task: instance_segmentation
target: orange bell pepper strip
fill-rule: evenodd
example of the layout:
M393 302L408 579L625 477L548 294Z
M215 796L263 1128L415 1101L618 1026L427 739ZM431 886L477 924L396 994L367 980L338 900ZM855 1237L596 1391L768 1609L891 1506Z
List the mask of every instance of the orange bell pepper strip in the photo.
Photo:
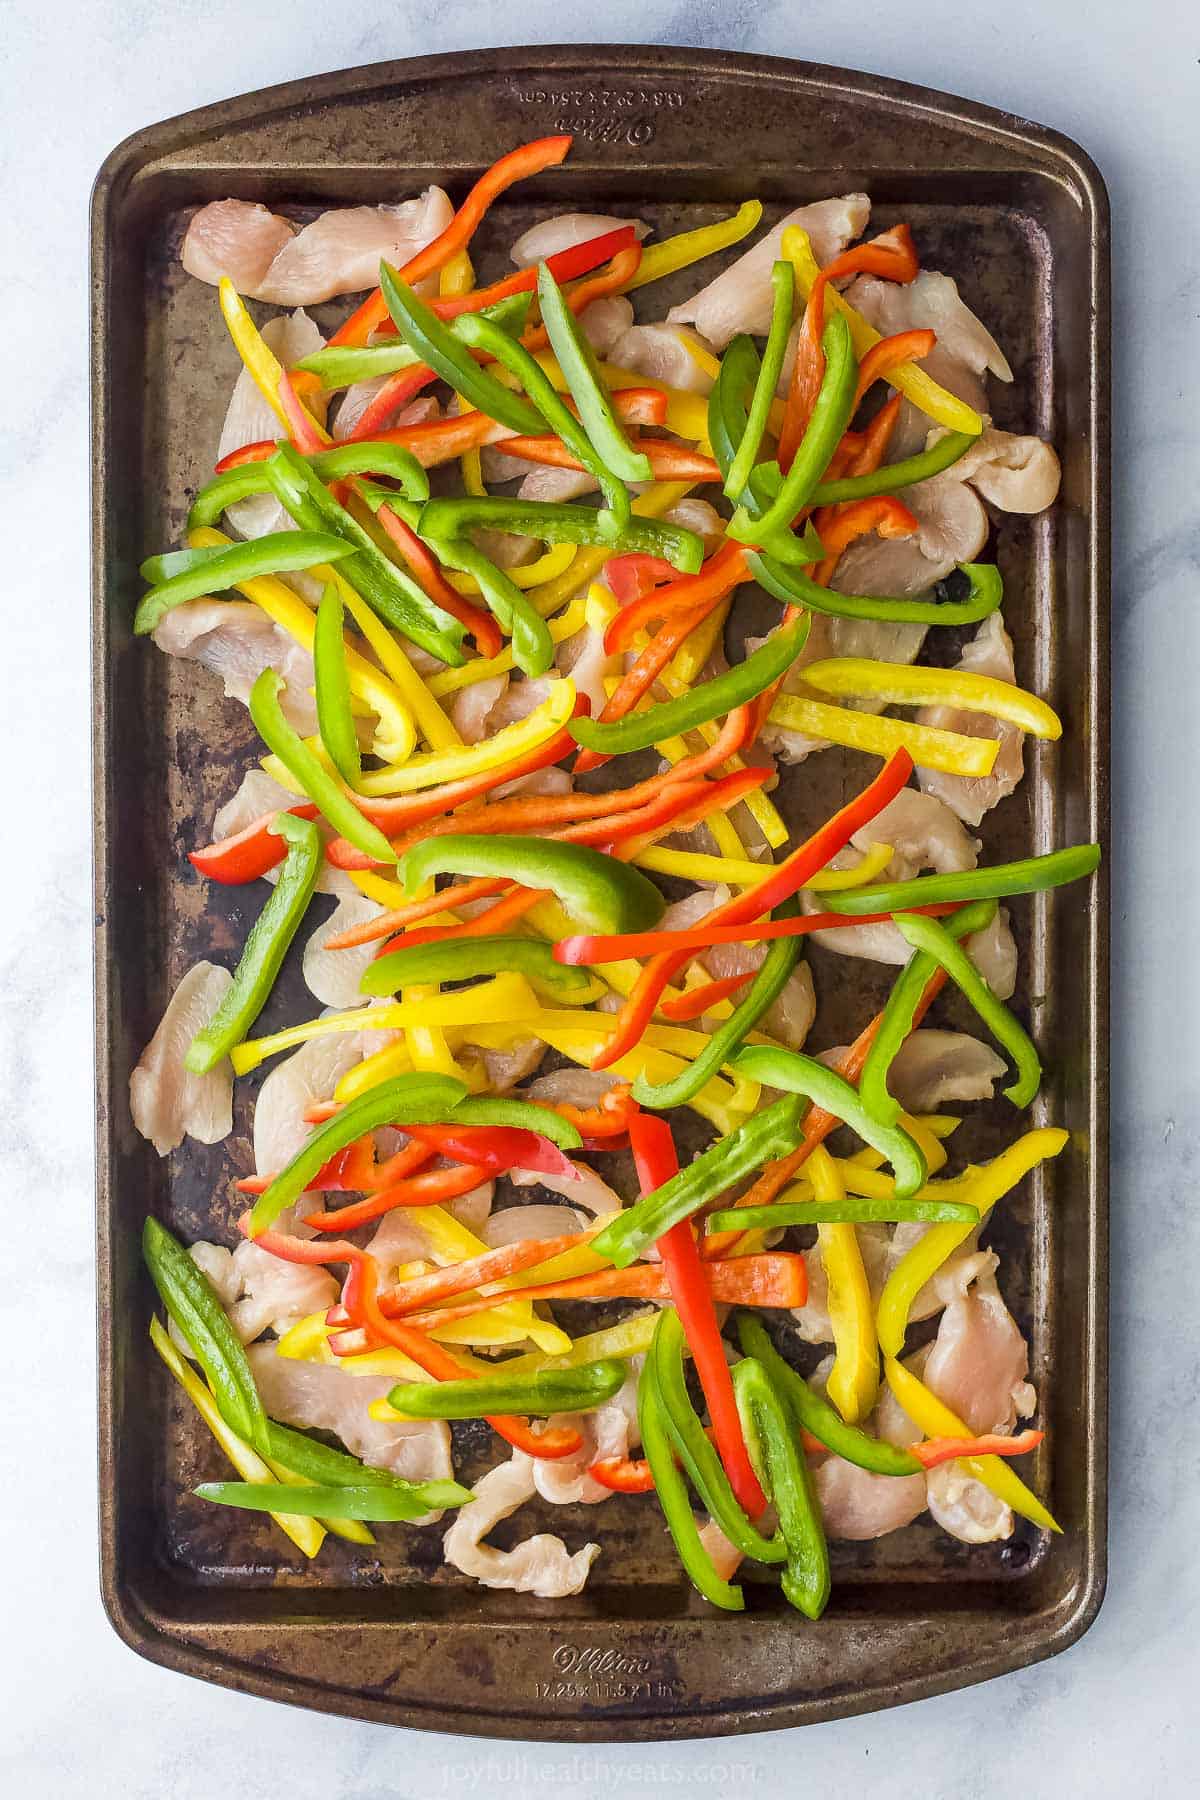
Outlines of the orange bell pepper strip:
M681 444L636 434L631 437L633 448L647 457L656 480L683 480L694 483L712 483L721 479L715 460ZM571 453L561 439L555 436L513 437L503 439L504 454L538 465L580 470L584 467ZM615 401L622 390L611 396Z
M753 978L758 971L751 969L742 973L710 981L698 987L662 1001L658 1009L662 1017L674 1023L684 1023L701 1017L715 1005L731 996Z
M709 606L724 599L739 585L752 579L746 548L728 540L703 566L696 575L679 578L654 587L650 591L622 606L609 622L603 644L608 654L618 654L628 649L634 637L653 620L670 621L703 605Z
M908 361L920 360L929 355L937 342L934 330L915 328L883 338L868 351L860 364L855 401L856 409L871 386L893 369Z

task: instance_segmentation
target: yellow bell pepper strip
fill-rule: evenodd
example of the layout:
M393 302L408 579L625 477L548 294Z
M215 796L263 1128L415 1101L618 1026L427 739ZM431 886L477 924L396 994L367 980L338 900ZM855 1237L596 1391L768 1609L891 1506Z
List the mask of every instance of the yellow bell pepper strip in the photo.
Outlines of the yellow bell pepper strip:
M879 1300L875 1322L880 1345L886 1357L895 1358L901 1354L911 1306L920 1290L976 1227L970 1224L943 1224L932 1226L903 1257L889 1275ZM933 1185L944 1198L959 1197L976 1207L982 1224L997 1201L1039 1164L1060 1154L1069 1140L1066 1130L1046 1128L1028 1132L983 1168L969 1169L958 1180Z
M828 1604L831 1582L828 1548L819 1504L805 1457L792 1432L788 1405L776 1388L762 1363L748 1356L734 1365L733 1383L746 1437L754 1448L768 1494L775 1506L786 1547L787 1565L781 1576L781 1588L789 1603L808 1618L819 1620Z
M910 911L921 905L991 899L1042 891L1090 876L1099 864L1101 851L1098 843L1075 845L1048 854L972 870L920 877L905 881L870 886L835 896L828 903L832 911L852 916L879 911Z
M275 670L267 667L259 676L252 687L249 705L252 720L262 739L289 771L335 832L377 861L395 863L395 856L386 837L363 815L340 784L289 725L280 706L279 695L286 685ZM275 829L283 829L277 820Z
M469 251L464 247L454 254L439 272L438 285L439 296L443 298L457 297L470 293L475 285L475 275Z
M632 859L636 865L651 872L696 883L725 883L746 888L756 887L770 874L773 865L769 863L756 863L747 859L695 852L673 850L653 846L636 854Z
M905 363L888 372L889 383L929 417L947 429L977 438L983 430L983 420L977 412L941 386L915 364ZM820 272L806 232L795 226L784 229L781 252L792 262L799 288L807 299ZM828 318L831 309L845 318L849 328L856 356L860 361L882 338L832 286L825 284L825 311Z
M526 718L504 727L480 743L413 755L402 766L362 776L361 791L371 797L411 792L476 775L493 768L499 769L541 746L564 726L575 708L576 688L568 676L550 682L547 697Z
M334 1091L334 1097L340 1105L347 1103L370 1089L396 1076L412 1072L413 1066L411 1052L405 1040L387 1046L367 1057L343 1076Z
M441 670L428 678L429 691L439 698L513 670L515 659L511 644L491 658L476 657L460 668ZM586 601L580 597L570 603L560 616L547 622L547 628L552 642L556 645L580 631L585 623ZM511 577L513 571L505 571Z
M282 367L259 333L232 281L223 275L218 284L219 303L224 320L235 348L263 398L275 413L285 433L290 436L291 425L279 396L280 378L283 372ZM306 407L314 430L324 442L331 441L323 426Z
M730 218L715 224L694 229L644 247L638 270L623 287L628 292L683 269L708 256L739 242L758 226L762 216L762 203L756 199L742 204Z
M643 873L614 857L582 845L557 840L497 835L452 834L424 840L404 853L400 876L411 893L438 873L507 877L531 889L546 889L556 895L573 921L621 920L642 922L612 929L649 929L661 918L665 903L658 889Z
M983 777L990 773L999 749L999 740L970 736L887 716L872 715L781 692L773 701L769 716L772 725L885 758L904 748L917 766L970 777Z
M307 909L323 859L322 841L314 823L283 810L277 813L267 830L285 840L289 847L276 884L248 936L231 982L209 1022L192 1038L184 1057L184 1066L191 1074L208 1074L242 1041L267 1002L282 963Z
M137 636L150 634L169 610L182 603L212 593L220 592L258 577L305 569L348 554L348 547L331 534L319 529L279 532L243 543L229 543L227 548L195 548L149 559L142 566L143 577L154 582L137 606L132 626Z
M751 1044L739 1052L732 1066L765 1085L807 1098L819 1109L843 1121L864 1141L885 1154L895 1173L897 1198L913 1198L925 1180L925 1161L916 1143L902 1129L879 1121L867 1111L856 1088L841 1075L801 1052Z
M1017 1079L1002 1091L1016 1107L1030 1105L1040 1088L1041 1066L1036 1047L1016 1018L997 997L965 951L937 920L906 913L895 914L895 922L902 935L915 950L924 951L943 968L968 1000L979 1017L1016 1065Z
M828 1395L847 1424L853 1424L868 1416L875 1405L879 1384L879 1356L872 1297L854 1224L846 1220L818 1224L818 1240L828 1284L827 1306L836 1356L826 1384ZM846 1202L845 1185L825 1145L817 1145L809 1156L808 1170L815 1201L834 1212Z
M344 603L415 721L424 739L434 751L461 746L462 738L423 679L417 673L407 655L381 620L344 579L339 580L335 570L334 579ZM386 761L403 762L411 752L411 745L404 755L383 757Z
M542 1352L531 1352L506 1360L503 1366L512 1375L536 1372L541 1369L575 1367L587 1362L608 1358L627 1359L647 1352L653 1339L659 1311L654 1310L623 1318L615 1324L575 1338L568 1350L558 1355L548 1355Z
M1046 703L1021 688L1000 679L950 669L909 666L864 658L846 657L820 660L804 667L805 686L836 697L849 696L873 698L891 704L918 706L945 705L1002 719L1039 738L1057 740L1063 729L1057 714Z
M814 873L805 884L805 891L824 893L854 889L872 881L888 866L895 853L893 846L881 842L869 845L861 854L859 862L849 869L828 869Z
M338 774L353 789L361 775L362 765L352 707L343 628L344 607L336 587L327 583L318 607L314 641L314 674L319 733Z
M281 1486L269 1466L245 1439L228 1425L208 1390L191 1369L157 1319L153 1318L150 1325L150 1338L154 1349L194 1405L217 1442L237 1471L246 1481ZM319 1520L271 1508L272 1517L289 1538L309 1557L317 1555L325 1536L325 1530Z
M555 580L566 572L573 562L578 552L578 546L564 543L552 546L532 561L509 568L504 572L517 587L527 590ZM479 586L471 575L457 571L447 573L449 584L466 597L480 593Z
M142 1255L162 1303L202 1367L221 1414L230 1428L261 1452L269 1450L266 1416L245 1352L210 1282L176 1238L153 1217L146 1217L142 1234Z
M505 974L475 986L414 1004L396 1003L326 1015L235 1046L230 1056L236 1074L246 1074L273 1055L315 1037L359 1030L408 1030L425 1027L452 1028L507 1021L519 1022L539 1015L541 1008L536 996L521 976Z
M929 1438L970 1438L971 1432L952 1410L944 1405L923 1382L894 1357L885 1359L885 1373L888 1385L896 1400L916 1426ZM1049 1511L1005 1461L998 1456L986 1455L960 1458L963 1469L1013 1510L1044 1530L1059 1534L1062 1529Z

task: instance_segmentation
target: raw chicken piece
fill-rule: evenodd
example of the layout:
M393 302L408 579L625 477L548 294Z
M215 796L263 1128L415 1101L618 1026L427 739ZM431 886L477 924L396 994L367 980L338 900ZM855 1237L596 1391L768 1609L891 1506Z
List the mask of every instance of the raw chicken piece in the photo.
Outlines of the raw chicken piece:
M683 330L670 323L632 325L611 347L609 357L614 366L643 375L649 380L683 391L708 394L713 387L713 377L688 350L689 339L701 350L713 354L713 346L697 333Z
M552 1504L596 1504L611 1497L611 1490L591 1478L586 1471L592 1462L602 1459L628 1456L631 1444L638 1441L636 1397L638 1375L643 1357L630 1358L630 1371L623 1386L612 1399L587 1414L555 1415L552 1424L574 1426L583 1440L580 1450L571 1457L551 1460L534 1458L533 1477L538 1493Z
M922 1474L898 1477L875 1474L832 1455L823 1459L812 1475L826 1532L830 1538L855 1541L873 1540L908 1525L926 1509L926 1477Z
M502 674L473 683L460 689L450 704L449 713L453 725L466 744L477 744L489 735L489 715L504 694L509 684L509 676Z
M481 1542L488 1532L535 1494L534 1459L516 1449L510 1459L487 1472L474 1488L475 1499L458 1510L443 1540L445 1559L453 1566L486 1586L555 1599L582 1592L591 1566L600 1551L600 1545L590 1542L572 1556L560 1537L538 1533L504 1553Z
M992 1098L995 1082L1005 1074L1006 1064L992 1048L969 1034L921 1027L907 1037L889 1070L888 1087L909 1113L934 1112L949 1104Z
M570 772L557 766L551 766L501 784L492 791L494 799L502 799L523 794L547 796L565 794L573 790L573 779Z
M386 1469L401 1478L416 1481L453 1478L449 1427L442 1421L376 1421L367 1412L372 1401L384 1398L396 1382L393 1375L358 1375L336 1365L295 1360L279 1356L273 1343L252 1345L247 1353L267 1414L283 1424L332 1431L350 1452L372 1467Z
M778 259L784 227L795 224L808 232L814 256L820 265L826 264L866 228L871 205L865 194L853 194L809 204L790 213L721 274L686 302L670 309L668 324L692 324L718 350L723 350L739 331L762 336L769 330L772 307L771 273L774 261Z
M202 1240L190 1246L189 1253L214 1287L242 1343L250 1343L269 1329L281 1336L300 1319L335 1304L339 1291L337 1280L324 1268L287 1262L249 1241L241 1241L233 1251ZM312 1235L307 1227L296 1227L289 1211L273 1228L288 1235Z
M568 1206L531 1204L527 1206L510 1206L488 1217L480 1236L489 1247L495 1248L533 1239L544 1241L565 1235L577 1234L585 1227L585 1215Z
M711 1559L719 1577L723 1580L729 1581L735 1573L742 1560L742 1553L726 1537L714 1520L710 1519L700 1528L699 1535L701 1542Z
M551 695L552 677L528 678L511 681L489 712L487 722L487 735L493 735L505 726L525 719Z
M808 1296L804 1307L790 1309L801 1341L813 1344L831 1343L833 1339L828 1307L828 1285L819 1241L804 1253L808 1278ZM867 1223L856 1227L865 1270L873 1296L878 1296L888 1273L891 1227Z
M1011 930L1009 911L1001 906L991 923L982 931L976 933L964 940L964 947L996 996L1002 1000L1008 1000L1015 990L1018 958L1016 943Z
M608 700L603 679L617 670L616 660L605 650L603 634L590 625L585 625L583 629L561 643L556 650L555 663L560 673L571 676L578 692L586 696L590 702L592 718L597 718Z
M545 1056L546 1046L542 1038L530 1037L515 1040L506 1050L480 1049L467 1044L459 1054L459 1060L470 1065L482 1058L490 1092L496 1094L508 1093L518 1084L534 1073Z
M615 1086L623 1085L620 1078L606 1071L595 1071L579 1068L564 1068L532 1081L522 1097L551 1105L563 1102L585 1110L601 1104L604 1095Z
M989 426L951 468L956 478L970 483L982 497L1005 512L1032 515L1049 507L1057 496L1061 482L1061 465L1053 446L1034 436L1013 434ZM946 434L939 429L930 432L926 441L930 447Z
M234 835L269 812L296 804L298 796L279 785L261 769L252 766L246 773L234 795L219 808L214 818L212 830L214 843ZM357 897L358 891L345 873L324 861L318 874L315 891L347 898ZM265 873L263 878L273 885L278 879L279 865ZM333 834L319 819L318 826L325 838Z
M218 460L250 443L279 439L284 430L274 410L268 405L248 369L242 368L234 385L220 435L217 453ZM325 340L319 329L302 309L270 320L262 327L262 339L284 367L290 369L299 361L323 347ZM244 538L255 538L276 531L294 528L291 517L271 493L250 496L228 508L225 517L231 528ZM324 423L325 402L320 399L314 409L316 416Z
M371 1050L383 1048L390 1039L387 1033L338 1032L311 1039L269 1071L260 1089L254 1111L253 1142L256 1174L272 1175L283 1169L308 1139L313 1127L304 1120L304 1112L315 1103L331 1098L338 1081Z
M195 1075L184 1069L183 1060L194 1035L208 1024L233 981L228 970L201 960L181 979L154 1034L130 1077L130 1111L136 1130L153 1144L161 1158L179 1146L185 1134L208 1145L222 1141L232 1130L232 1069L227 1057L206 1075Z
M615 1190L586 1163L580 1162L575 1164L580 1179L571 1180L566 1177L542 1172L513 1170L509 1178L517 1188L539 1185L598 1216L621 1210L622 1202Z
M623 295L604 295L588 305L577 318L582 330L598 357L605 359L609 358L614 344L634 323L634 311L631 302Z
M521 501L568 503L596 490L598 485L594 476L585 470L527 464L516 495Z
M510 251L511 260L517 267L527 267L561 251L592 240L627 226L633 226L639 241L649 235L651 227L641 219L576 212L555 216L530 227L515 240Z
M830 587L841 593L904 597L925 594L960 564L977 560L990 531L988 516L974 488L955 478L952 469L903 491L904 504L918 521L919 530L908 538L883 538L874 533L853 542L839 559ZM892 628L912 632L922 628L906 626Z
M361 977L378 952L378 945L373 942L350 948L334 950L325 949L328 939L378 916L382 909L377 903L360 894L339 900L334 912L310 936L305 946L302 965L303 978L309 990L323 1006L343 1010L366 1003L359 987Z
M280 698L285 717L298 733L307 737L317 731L316 705L310 693L314 680L312 656L257 606L248 601L199 598L179 604L165 613L152 634L156 646L165 653L194 661L220 677L226 696L247 704L255 681L266 667L276 668L287 685Z
M381 376L350 385L342 395L332 429L334 440L344 440L350 436L365 412L390 377ZM391 416L385 415L380 424L389 428L413 425L438 418L442 412L439 401L432 395L419 394Z
M935 1523L953 1537L968 1544L976 1544L1007 1540L1013 1533L1014 1519L1011 1508L980 1482L970 1477L959 1462L950 1462L932 1469L925 1478L929 1511Z
M419 197L394 206L338 208L324 213L296 233L288 222L251 203L231 199L200 208L189 225L181 253L182 266L198 278L214 284L227 273L242 294L283 306L312 304L375 286L382 257L400 268L445 229L454 214L447 194L432 186Z
M974 1433L1011 1432L1017 1419L1031 1417L1036 1405L1036 1393L1028 1381L1028 1352L1023 1336L1002 1298L990 1271L947 1306L925 1363L923 1380L947 1406L957 1413Z
M1023 777L1023 733L1017 725L976 712L969 712L948 706L922 708L916 715L919 722L968 735L995 738L1001 743L992 771L987 777L964 777L926 769L917 770L922 789L943 799L965 823L978 827L983 815L1014 790ZM998 610L983 621L974 638L963 648L957 669L1015 683L1015 670L1012 644Z
M724 536L725 522L709 502L693 495L682 499L664 513L663 517L665 521L692 531L701 537L705 542L706 551L711 551ZM709 679L711 674L721 672L706 668L702 679Z

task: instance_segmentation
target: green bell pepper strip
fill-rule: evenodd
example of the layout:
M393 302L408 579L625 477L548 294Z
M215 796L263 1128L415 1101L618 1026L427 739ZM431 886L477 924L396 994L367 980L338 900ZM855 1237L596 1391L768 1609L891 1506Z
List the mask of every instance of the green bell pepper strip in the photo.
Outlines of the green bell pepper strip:
M756 390L761 365L752 340L741 334L732 340L721 363L720 373L709 395L708 430L712 452L725 481L750 423L744 397L747 390ZM753 465L740 495L734 496L749 516L756 518L773 497L765 484L764 474L776 464ZM810 518L801 536L788 535L785 552L788 565L821 561L824 551ZM775 534L772 545L778 554L784 547L782 534Z
M685 1335L676 1310L670 1306L661 1311L649 1355L657 1385L664 1421L698 1497L724 1534L743 1554L765 1563L783 1562L787 1554L784 1540L778 1533L770 1540L758 1531L737 1500L719 1456L689 1400L684 1371Z
M252 1238L268 1228L283 1211L299 1198L319 1171L332 1156L366 1134L385 1125L445 1123L468 1093L465 1084L449 1076L422 1073L397 1076L365 1092L313 1131L297 1153L256 1200L248 1217L248 1233Z
M936 919L910 914L895 914L895 923L906 940L915 950L923 951L942 967L1016 1066L1017 1079L1002 1091L1016 1107L1029 1106L1039 1090L1042 1070L1036 1047L1015 1016L997 997L965 951Z
M465 660L461 648L464 626L427 596L414 578L387 558L366 529L335 500L305 457L283 442L263 467L271 490L302 531L321 529L332 533L351 549L345 565L346 575L374 611L406 637L446 663L458 666Z
M800 956L802 946L800 938L781 938L772 942L744 997L730 1016L711 1035L706 1046L692 1062L686 1063L677 1076L656 1086L640 1074L633 1084L632 1095L640 1104L662 1109L688 1102L731 1056L760 1018L779 997ZM789 897L775 911L776 918L796 917L801 909L797 898Z
M398 333L416 354L417 360L433 370L472 406L517 433L537 435L545 429L540 414L525 401L513 394L477 363L460 337L437 317L414 292L401 281L395 269L384 260L380 266L380 288Z
M926 1163L918 1145L901 1128L884 1124L868 1111L856 1089L840 1075L805 1053L752 1044L742 1049L732 1061L734 1070L766 1086L805 1096L823 1110L844 1121L861 1139L886 1157L895 1172L897 1199L911 1199L926 1178Z
M765 1489L775 1504L787 1553L787 1566L781 1577L781 1587L790 1604L810 1619L820 1619L829 1601L831 1582L828 1548L818 1500L805 1456L792 1433L788 1410L761 1363L751 1357L736 1363L732 1371L733 1386L748 1443L756 1451Z
M469 540L440 538L420 529L418 519L417 532L428 544L442 564L471 575L476 581L486 605L501 627L511 637L514 660L524 673L535 677L545 673L554 663L554 642L546 622L533 606L528 597L509 577Z
M775 498L757 520L741 505L730 522L727 535L735 541L774 550L773 537L789 537L792 520L809 501L854 413L857 366L848 325L841 313L833 313L825 328L822 344L826 360L824 377L807 429Z
M170 553L165 557L151 558L142 567L142 575L165 574L141 599L134 614L134 635L146 635L153 631L165 614L177 605L208 594L222 592L257 577L300 570L349 556L352 548L322 528L325 521L312 521L300 530L272 533L257 539L220 548Z
M339 445L306 457L307 464L322 482L332 482L358 475L372 474L397 481L403 494L412 502L422 502L429 497L429 476L415 456L401 445L366 441ZM230 468L212 479L198 492L188 516L188 530L212 526L231 505L254 495L271 491L265 460Z
M458 1420L502 1414L545 1415L591 1411L613 1397L623 1384L627 1372L624 1363L609 1358L565 1369L510 1376L501 1370L495 1374L459 1380L403 1383L389 1390L388 1404L408 1417L417 1419Z
M638 1381L637 1410L642 1447L652 1475L655 1491L669 1531L688 1577L706 1600L724 1610L734 1612L744 1610L743 1589L721 1579L700 1536L692 1511L686 1481L675 1461L672 1439L666 1425L663 1405L648 1357Z
M628 525L632 516L630 495L624 481L605 463L583 426L559 396L544 370L532 355L497 326L478 315L464 314L459 322L459 333L467 344L488 352L517 378L549 428L593 477L603 493L614 532ZM641 479L651 479L647 461L647 475Z
M443 873L510 878L528 887L552 890L571 919L593 933L608 935L653 929L665 909L665 901L654 883L642 871L605 853L580 845L554 840L501 834L449 835L427 839L407 850L400 863L401 880L408 891L415 894L431 876Z
M553 1109L540 1103L500 1095L496 1096L471 1096L455 1108L453 1125L508 1128L531 1131L554 1142L561 1150L581 1149L583 1140L576 1126Z
M791 1411L797 1427L808 1431L836 1455L872 1473L900 1477L925 1473L924 1465L906 1449L872 1437L857 1427L844 1422L833 1406L778 1354L761 1321L743 1313L738 1316L738 1336L743 1353L761 1363L777 1393Z
M978 436L959 432L949 432L929 449L871 472L818 483L811 497L811 504L821 506L855 501L883 494L891 494L922 482L952 466L969 448L978 443ZM777 472L777 465L764 465L764 489L770 492Z
M423 508L419 527L421 536L456 541L477 527L536 537L546 542L604 546L615 553L640 553L662 558L684 573L697 574L703 562L704 546L701 538L686 528L636 516L614 537L602 524L598 508L569 503L525 501L499 496L433 498Z
M323 843L315 823L283 810L276 814L267 829L290 845L276 883L248 936L230 985L208 1024L193 1036L184 1058L184 1067L193 1074L207 1074L245 1039L268 998L286 954L306 912L323 859Z
M362 774L361 757L353 713L343 631L344 607L338 590L331 583L325 587L316 616L313 647L316 704L320 737L339 775L350 788L356 787Z
M281 1493L289 1514L326 1519L353 1519L371 1522L414 1522L435 1508L418 1494L381 1486L286 1486L281 1489L278 1483L248 1483L230 1481L202 1483L192 1490L197 1497L216 1504L260 1512L279 1512L282 1506ZM441 1505L462 1503L442 1501Z
M730 1209L708 1215L705 1221L706 1232L785 1228L811 1224L915 1221L932 1223L951 1222L976 1223L979 1209L964 1202L882 1199L848 1196L837 1203L814 1201L786 1202L750 1208Z
M230 1428L264 1454L269 1453L268 1423L245 1352L212 1285L178 1240L155 1219L147 1216L142 1229L142 1255L165 1309L181 1332L203 1369L223 1418Z
M767 426L770 412L779 382L792 323L795 286L794 269L789 261L777 260L772 271L773 304L771 322L749 409L746 425L724 482L726 498L738 502L750 479Z
M543 324L589 439L603 465L623 481L651 481L652 471L647 455L632 448L618 420L597 366L595 355L551 270L544 261L538 266L537 289Z
M432 1479L422 1482L408 1481L386 1470L363 1464L359 1459L296 1430L268 1418L266 1427L269 1456L314 1485L337 1488L382 1488L401 1491L421 1503L421 1510L437 1510L466 1503L474 1497L471 1490L454 1480Z
M796 566L783 564L758 552L750 552L746 560L760 586L779 600L830 616L939 625L959 625L978 622L998 609L1003 599L1003 582L995 565L965 564L957 565L970 582L970 592L962 601L941 601L843 594L820 585Z
M652 1193L611 1220L593 1241L592 1248L619 1267L626 1267L666 1231L766 1163L790 1152L798 1141L803 1107L790 1093L750 1117L725 1138L712 1145Z
M384 834L361 813L330 772L285 719L278 698L285 685L277 671L268 667L258 676L250 693L249 709L253 723L270 750L277 755L334 831L374 860L394 863L397 858Z
M811 623L806 616L785 629L772 633L759 648L738 665L674 698L606 723L585 717L573 718L567 726L575 740L586 748L611 756L648 748L725 715L760 694L783 676L803 650Z
M889 1126L895 1126L901 1111L900 1103L890 1092L887 1082L892 1063L910 1034L925 989L937 966L934 958L919 949L909 960L895 980L861 1073L858 1089L863 1104L873 1116ZM955 940L987 928L996 914L995 900L981 900L966 906L949 920L949 933Z
M828 909L843 915L909 910L927 904L1005 897L1041 891L1064 885L1093 874L1101 859L1100 844L1088 842L1039 856L978 869L935 874L900 882L875 884L852 890L841 890L828 896Z
M407 343L393 341L367 346L328 346L302 360L295 367L317 376L326 390L331 391L416 366L423 360ZM532 302L532 293L523 292L505 298L481 310L480 316L494 322L499 329L518 336L525 330ZM458 318L448 326L453 335L463 337Z
M410 985L438 984L514 970L564 996L590 986L591 978L586 968L565 966L555 960L552 945L529 938L496 936L472 939L447 939L442 942L405 946L372 960L360 979L360 992L372 996L389 996Z

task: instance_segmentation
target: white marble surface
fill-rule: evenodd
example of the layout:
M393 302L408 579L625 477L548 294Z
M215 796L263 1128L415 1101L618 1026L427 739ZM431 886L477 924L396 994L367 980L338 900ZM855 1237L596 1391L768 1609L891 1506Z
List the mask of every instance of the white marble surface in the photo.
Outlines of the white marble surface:
M1196 908L1162 895L1194 892L1200 871L1194 800L1200 749L1200 514L1197 510L1200 251L1194 204L1200 161L1200 38L1176 0L1013 0L1003 7L953 0L872 7L616 0L602 13L567 0L525 0L518 12L526 41L626 37L797 55L922 81L1049 122L1077 138L1100 163L1113 196L1118 350L1115 611L1113 1512L1109 1598L1090 1636L1059 1660L982 1688L872 1718L715 1744L588 1750L481 1745L309 1716L179 1678L134 1659L100 1614L95 1574L92 1361L86 486L86 199L93 172L112 144L142 124L248 88L366 61L497 41L500 10L456 0L360 0L348 8L301 0L281 9L227 0L67 0L66 6L8 0L1 30L4 259L0 293L8 424L2 445L6 634L0 669L7 877L3 893L0 1119L12 1244L32 1216L48 1256L11 1262L1 1441L4 1449L0 1745L7 1793L24 1797L201 1800L233 1792L356 1800L445 1793L624 1795L666 1788L781 1796L792 1793L954 1796L1181 1795L1196 1792L1200 1384L1194 1287L1200 1256Z

